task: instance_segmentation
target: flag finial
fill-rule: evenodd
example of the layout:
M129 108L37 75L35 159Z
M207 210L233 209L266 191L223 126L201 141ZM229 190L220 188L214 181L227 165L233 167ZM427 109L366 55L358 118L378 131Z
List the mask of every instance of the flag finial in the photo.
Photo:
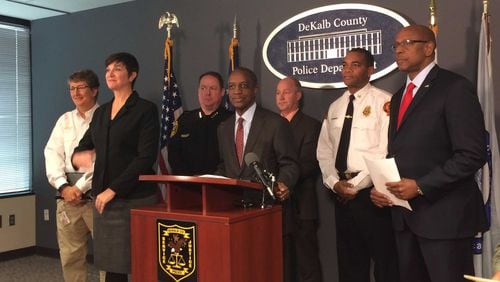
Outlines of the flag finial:
M430 0L429 9L430 15L429 24L429 28L434 32L435 36L437 36L438 30L437 18L436 13L436 5L435 0Z
M179 28L179 23L178 19L176 15L167 11L167 12L160 17L158 25L158 29L160 29L165 25L166 25L167 33L167 38L170 38L171 36L171 30L174 25L178 28Z
M233 27L233 38L238 38L238 32L237 19L237 15L234 16Z

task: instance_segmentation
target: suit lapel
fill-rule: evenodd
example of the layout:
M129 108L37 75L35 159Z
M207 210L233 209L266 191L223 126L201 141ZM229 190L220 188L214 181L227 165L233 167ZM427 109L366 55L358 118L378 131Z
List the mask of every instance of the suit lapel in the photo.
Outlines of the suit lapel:
M228 140L232 140L229 142L230 152L229 158L230 164L228 165L235 167L239 167L239 165L236 153L235 136L235 124L236 114L233 114L232 117L227 120L228 126L226 127L226 131L225 135L227 136Z
M290 122L291 128L295 130L299 125L302 118L302 114L300 110L293 116L293 117Z
M137 103L138 98L138 94L134 91L127 99L125 103L113 119L113 121L120 119L123 116L128 112L129 112L132 107Z
M245 144L244 154L245 156L248 152L252 152L255 145L260 135L261 130L264 128L264 119L261 112L259 107L257 107L255 111L254 117L253 117L246 145Z
M420 103L426 95L431 87L432 87L432 83L436 77L439 70L439 66L434 66L431 70L426 77L422 84L419 88L404 115L401 122L399 129L403 129L405 122L412 113L419 105ZM399 112L399 107L400 103L397 104L398 111L395 116L397 117L397 113ZM399 99L399 103L401 98L401 97L402 96L398 95Z
M389 133L389 138L392 139L397 133L397 118L399 111L400 106L402 97L405 87L404 85L393 97L391 100L390 114Z

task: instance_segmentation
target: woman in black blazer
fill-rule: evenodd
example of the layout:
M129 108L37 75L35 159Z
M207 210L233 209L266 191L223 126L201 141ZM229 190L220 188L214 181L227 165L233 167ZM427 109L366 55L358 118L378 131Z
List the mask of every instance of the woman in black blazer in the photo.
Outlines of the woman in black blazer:
M158 152L159 132L159 123L157 107L151 102L140 98L137 92L133 90L134 83L138 75L139 67L137 60L133 55L126 53L117 53L109 56L106 61L106 82L108 87L113 93L113 99L96 110L89 128L76 149L73 158L73 164L77 166L88 163L93 150L95 154L94 173L92 185L92 194L95 199L94 226L94 261L98 269L106 271L106 281L127 281L127 275L131 270L130 238L130 209L158 202L157 184L137 181L140 174L154 174L152 167L156 160Z

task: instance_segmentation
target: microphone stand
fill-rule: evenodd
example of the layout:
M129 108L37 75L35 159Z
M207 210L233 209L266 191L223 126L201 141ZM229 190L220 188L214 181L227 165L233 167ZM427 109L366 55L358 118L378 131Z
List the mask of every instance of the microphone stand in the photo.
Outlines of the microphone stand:
M275 201L275 197L273 192L271 191L274 191L274 186L276 181L275 176L271 173L264 170L263 175L266 181L266 183L262 183L265 187L266 188L262 190L261 209L268 208L272 207L272 204L266 204L265 200L266 196L266 190L272 198Z

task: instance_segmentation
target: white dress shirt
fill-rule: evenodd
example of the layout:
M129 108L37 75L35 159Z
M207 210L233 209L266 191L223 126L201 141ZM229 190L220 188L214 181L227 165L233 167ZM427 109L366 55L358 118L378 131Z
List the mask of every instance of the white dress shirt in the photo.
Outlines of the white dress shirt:
M66 173L77 172L84 172L84 175L79 179L75 185L84 193L91 189L91 185L93 173L93 168L91 171L75 170L71 162L71 157L75 148L89 127L94 112L98 106L97 104L85 113L85 119L80 115L76 109L65 113L59 118L51 134L44 151L46 170L46 174L49 182L53 187L57 189L67 182Z
M412 96L414 97L418 90L419 90L428 74L436 64L432 62L428 65L416 75L412 81L409 77L407 77L405 89L403 93L405 93L407 88L410 83L413 83L415 86L412 92ZM401 104L402 102L403 98L402 100L401 98Z
M391 95L389 92L376 88L369 83L355 93L353 118L347 161L347 172L359 172L359 174L348 182L354 185L355 189L360 190L372 186L372 182L370 178L364 161L364 157L372 159L376 159L385 158L387 151L389 116L389 106L385 104L390 102ZM317 148L317 158L322 172L323 182L328 188L333 190L335 184L340 180L335 165L335 161L346 111L349 101L350 92L347 91L330 105L327 115L323 121Z

